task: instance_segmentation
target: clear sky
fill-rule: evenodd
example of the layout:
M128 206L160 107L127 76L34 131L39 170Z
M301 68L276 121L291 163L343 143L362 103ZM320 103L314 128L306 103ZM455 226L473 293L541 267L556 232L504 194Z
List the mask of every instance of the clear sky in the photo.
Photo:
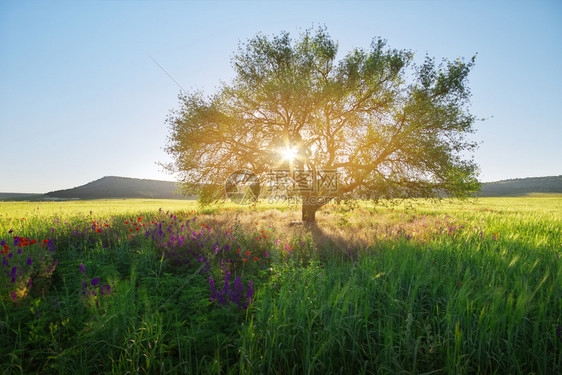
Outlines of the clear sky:
M234 75L229 61L239 44L258 33L277 34L284 29L294 35L311 26L326 25L330 35L339 42L341 55L355 47L368 48L373 37L382 36L392 48L413 50L420 61L428 54L437 58L470 57L478 52L476 64L469 77L472 94L472 113L487 121L479 122L474 139L482 143L474 157L481 168L481 181L562 174L562 8L562 1L441 1L437 0L397 1L148 1L21 1L1 0L0 8L0 192L40 193L78 186L107 175L172 180L156 163L170 161L163 149L168 132L165 119L171 109L177 107L179 87L151 60L150 55L186 90L199 89L211 94L221 81L229 81Z

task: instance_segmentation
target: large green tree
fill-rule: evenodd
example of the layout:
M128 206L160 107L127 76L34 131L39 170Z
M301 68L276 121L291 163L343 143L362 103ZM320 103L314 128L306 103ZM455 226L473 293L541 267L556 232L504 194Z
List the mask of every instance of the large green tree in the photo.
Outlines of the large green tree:
M422 64L414 64L412 51L390 49L382 39L374 39L369 49L356 48L337 60L338 45L328 34L325 28L304 31L295 41L286 32L270 37L259 34L241 45L232 60L235 76L231 82L223 84L215 94L207 96L200 92L181 93L179 109L173 110L167 121L170 131L167 150L173 158L172 169L180 173L183 182L190 185L221 184L236 170L248 169L261 176L270 171L289 166L297 171L314 171L322 178L322 171L337 170L337 190L333 185L296 192L302 199L302 219L306 222L315 222L315 212L331 198L345 197L351 194L368 198L466 196L478 188L475 163L467 158L477 145L466 137L474 131L475 117L469 113L470 92L467 77L474 63L474 57L467 62L461 59L437 63L428 56ZM286 150L295 152L294 161L287 161Z

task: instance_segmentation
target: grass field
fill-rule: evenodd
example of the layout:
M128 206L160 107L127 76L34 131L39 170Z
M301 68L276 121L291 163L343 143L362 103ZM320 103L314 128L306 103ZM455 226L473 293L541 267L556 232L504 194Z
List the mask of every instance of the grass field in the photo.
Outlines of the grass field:
M0 373L58 373L315 374L562 374L562 200L561 196L520 198L485 198L470 203L446 202L438 205L423 200L389 208L362 203L353 208L327 206L317 214L318 226L312 229L287 225L301 215L295 208L262 206L252 207L229 206L200 208L194 202L163 200L124 200L53 202L0 202Z

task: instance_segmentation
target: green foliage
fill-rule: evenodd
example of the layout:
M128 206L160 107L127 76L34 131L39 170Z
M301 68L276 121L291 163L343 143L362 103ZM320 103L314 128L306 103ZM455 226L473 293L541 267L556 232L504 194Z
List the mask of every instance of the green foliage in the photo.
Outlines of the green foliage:
M352 194L366 198L439 197L445 195L464 197L478 190L475 162L463 158L477 147L466 136L474 131L475 118L469 111L468 75L474 64L474 57L467 62L461 59L445 60L439 65L429 56L419 67L414 63L412 51L391 49L383 39L375 38L368 49L354 48L337 61L338 45L323 28L305 31L294 40L286 31L274 36L257 35L241 45L232 60L235 73L232 82L225 84L213 95L206 97L200 92L182 93L179 106L167 120L170 130L167 152L174 158L173 170L181 173L185 184L223 184L230 174L240 169L250 169L259 176L276 169L290 169L290 162L280 157L280 150L290 148L295 150L294 169L308 171L337 170L340 177L337 193L324 188L298 193L303 199L303 221L314 221L314 212L332 198L342 199ZM326 198L319 204L318 196Z

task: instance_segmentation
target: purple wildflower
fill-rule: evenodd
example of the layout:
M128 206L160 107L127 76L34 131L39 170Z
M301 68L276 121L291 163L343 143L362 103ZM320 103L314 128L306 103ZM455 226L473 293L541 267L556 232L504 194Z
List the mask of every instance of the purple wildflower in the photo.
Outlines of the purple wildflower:
M85 276L86 272L85 267L83 263L81 263L80 266L80 270Z
M51 267L48 272L49 273L53 272L55 268L58 264L58 259L56 260L55 261Z
M91 280L91 285L94 286L99 284L100 279L99 278L95 278Z
M29 267L30 266L32 265L32 259L29 257L28 256L26 263Z
M240 306L242 306L243 302L242 300L243 296L242 289L243 291L243 287L239 276L237 276L234 281L232 287L232 288L229 292L230 300Z
M212 302L216 299L217 291L216 293L216 288L213 277L211 275L209 278L210 289L211 293L210 300Z

